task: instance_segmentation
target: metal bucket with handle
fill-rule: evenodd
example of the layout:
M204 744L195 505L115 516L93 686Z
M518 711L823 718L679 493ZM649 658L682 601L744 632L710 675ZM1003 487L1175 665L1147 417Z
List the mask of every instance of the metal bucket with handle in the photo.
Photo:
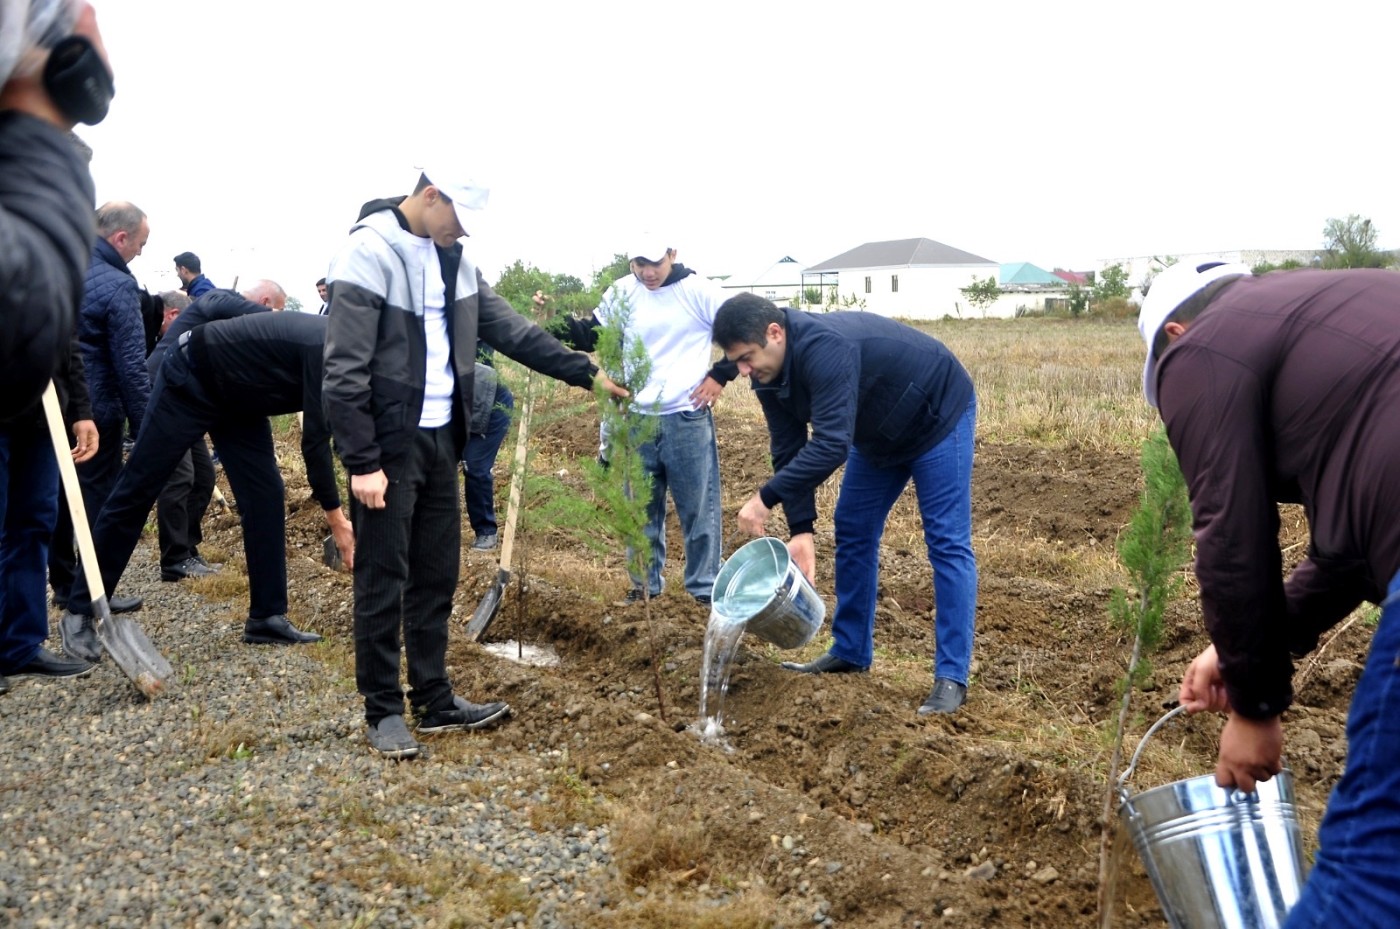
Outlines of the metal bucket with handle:
M1186 710L1179 705L1149 728L1117 783L1120 819L1132 838L1172 929L1278 929L1299 897L1306 875L1291 771L1285 769L1250 792L1218 787L1212 774L1190 778L1134 794L1126 786L1150 737L1164 724Z
M747 631L783 649L798 648L808 643L816 634L825 618L825 604L790 556L787 546L779 539L764 537L749 541L722 564L713 587L712 610L714 615L726 621L745 623Z

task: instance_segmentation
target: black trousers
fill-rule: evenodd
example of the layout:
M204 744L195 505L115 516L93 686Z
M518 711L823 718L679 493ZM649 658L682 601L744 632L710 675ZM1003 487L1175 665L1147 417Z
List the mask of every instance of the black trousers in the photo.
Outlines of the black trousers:
M207 432L213 437L237 504L242 528L250 592L249 618L286 614L287 600L285 517L285 487L277 467L271 427L266 417L229 414L231 404L211 395L192 370L183 350L171 350L160 367L140 434L115 487L94 523L94 540L105 590L112 591L129 561L150 510L186 451ZM74 583L68 609L80 613L91 613L88 585L80 572Z
M202 435L182 457L158 498L157 519L161 567L172 567L198 555L198 547L202 540L202 520L212 498L216 477L208 445Z
M124 422L99 424L98 452L89 460L76 466L90 529L122 472ZM50 545L48 561L49 585L59 600L69 599L77 569L76 536L65 493L60 483L58 517ZM110 597L113 589L109 587L107 591Z
M354 625L357 685L365 701L366 720L373 725L388 715L404 715L404 694L400 685L400 630L408 667L409 699L412 706L429 712L452 707L453 695L446 671L448 624L459 572L461 535L456 456L451 426L418 430L404 460L387 471L390 481L383 510L352 506L356 543L354 566Z

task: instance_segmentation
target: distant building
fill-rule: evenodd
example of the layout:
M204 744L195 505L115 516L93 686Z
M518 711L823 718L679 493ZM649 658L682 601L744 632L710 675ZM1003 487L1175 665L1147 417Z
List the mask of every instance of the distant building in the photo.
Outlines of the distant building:
M746 292L755 293L779 305L794 305L793 300L798 297L802 286L803 265L790 256L785 256L765 268L750 273L728 275L720 282L723 289L732 293Z
M842 308L860 309L885 316L913 319L937 319L945 316L964 317L1014 314L1014 307L1002 311L1002 300L984 313L971 307L960 289L982 279L999 277L999 263L924 237L866 243L806 269L802 274L803 293L809 295L814 289L823 295L823 303L829 304L833 292Z
M1243 264L1252 268L1264 264L1280 266L1291 261L1306 268L1321 265L1324 252L1317 249L1289 250L1237 249L1213 252L1191 253L1163 253L1159 255L1104 259L1097 262L1097 272L1114 265L1121 265L1126 273L1128 282L1133 289L1132 299L1140 302L1143 295L1143 286L1153 276L1171 264L1179 262L1195 262L1220 261Z

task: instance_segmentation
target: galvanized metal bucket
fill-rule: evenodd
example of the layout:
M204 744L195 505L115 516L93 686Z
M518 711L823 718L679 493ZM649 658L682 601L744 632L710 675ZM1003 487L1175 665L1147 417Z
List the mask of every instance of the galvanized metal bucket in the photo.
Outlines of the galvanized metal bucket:
M712 608L714 614L728 621L744 623L747 631L783 649L798 648L808 643L816 634L825 618L826 606L802 572L792 561L785 543L775 538L763 537L751 541L739 549L722 565L713 587Z
M1287 768L1249 793L1217 786L1213 775L1190 778L1134 794L1126 786L1150 737L1166 722L1185 710L1179 706L1158 720L1147 732L1117 783L1120 802L1119 815L1140 855L1172 929L1279 929L1299 897L1306 875L1291 772Z

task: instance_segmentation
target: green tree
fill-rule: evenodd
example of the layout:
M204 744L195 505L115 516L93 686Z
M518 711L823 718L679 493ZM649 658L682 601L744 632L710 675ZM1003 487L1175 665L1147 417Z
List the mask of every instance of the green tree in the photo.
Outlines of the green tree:
M1090 292L1078 284L1070 284L1068 291L1067 302L1072 317L1077 318L1087 310L1090 299Z
M1386 268L1392 261L1391 255L1376 248L1378 232L1369 218L1364 219L1357 214L1350 214L1344 219L1331 218L1327 220L1324 229L1325 249L1322 266L1329 269L1370 268Z
M1121 264L1113 264L1103 269L1097 276L1093 287L1092 296L1094 303L1104 301L1117 297L1127 298L1132 290L1129 286L1127 273Z
M289 296L286 301L285 310L291 312L300 312L303 308L302 302L296 296Z
M1110 924L1112 901L1110 897L1110 850L1115 821L1112 815L1122 757L1122 747L1134 690L1142 685L1152 670L1147 655L1160 644L1165 609L1183 584L1182 568L1190 558L1192 517L1184 478L1163 428L1159 427L1143 444L1141 457L1144 485L1139 506L1118 543L1118 556L1130 579L1134 594L1117 587L1111 597L1110 612L1114 625L1134 638L1125 678L1120 681L1121 699L1112 739L1101 841L1100 880L1100 913L1104 927Z
M631 273L631 261L629 256L624 253L615 253L611 263L595 271L593 281L593 288L599 296L612 284L617 280Z
M534 316L533 296L536 291L550 293L553 289L554 280L552 276L532 265L527 265L521 260L517 259L514 263L507 267L494 286L495 291L510 303L516 311L530 316Z
M971 285L959 289L971 306L983 315L997 300L1001 294L1001 290L994 276L989 275L986 280L980 282L974 274Z

